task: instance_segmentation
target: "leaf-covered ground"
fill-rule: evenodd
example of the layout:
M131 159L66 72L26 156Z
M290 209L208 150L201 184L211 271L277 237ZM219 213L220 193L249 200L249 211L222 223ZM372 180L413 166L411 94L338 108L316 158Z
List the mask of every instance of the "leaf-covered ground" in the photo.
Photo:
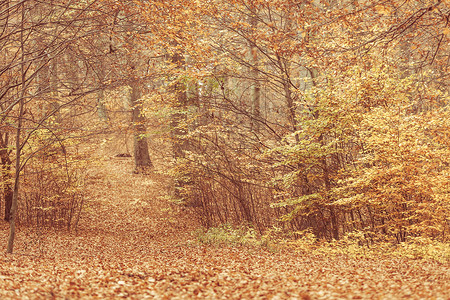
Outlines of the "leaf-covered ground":
M89 175L89 191L86 197L86 211L81 220L77 232L70 233L49 231L40 232L32 228L19 228L14 255L0 254L0 299L101 299L110 298L147 299L404 299L450 299L450 269L448 264L429 261L388 258L372 259L356 259L345 257L330 257L287 251L271 252L255 247L226 247L208 246L193 242L192 231L195 227L191 217L180 211L176 211L161 198L167 189L165 181L156 176L131 175L132 165L131 159L114 158L104 162L104 167ZM0 241L5 247L8 234L8 223L1 224Z

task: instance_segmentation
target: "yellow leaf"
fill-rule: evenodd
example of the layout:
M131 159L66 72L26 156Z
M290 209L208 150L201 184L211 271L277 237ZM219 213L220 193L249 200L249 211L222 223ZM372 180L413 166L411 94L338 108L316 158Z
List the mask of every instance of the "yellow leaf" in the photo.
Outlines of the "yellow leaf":
M450 28L449 27L445 27L443 30L443 34L447 36L450 36Z
M385 16L390 16L392 13L392 9L389 7L382 5L377 5L375 8L378 13Z

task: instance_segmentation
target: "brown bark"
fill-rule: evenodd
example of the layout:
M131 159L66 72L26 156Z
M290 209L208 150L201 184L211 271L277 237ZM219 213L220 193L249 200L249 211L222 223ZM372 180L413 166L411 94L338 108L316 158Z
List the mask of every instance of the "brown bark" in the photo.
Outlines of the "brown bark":
M134 130L134 147L135 169L134 173L145 173L154 167L150 157L149 153L146 127L145 122L145 117L143 114L142 108L141 91L139 82L133 82L131 85L131 92L130 101L132 108L132 122Z
M250 69L250 77L252 81L251 86L252 111L251 126L251 130L258 133L260 128L259 124L261 117L261 86L259 76L259 68L258 47L256 46L255 37L250 36L250 42L249 40L251 66ZM258 22L256 14L256 8L252 7L250 19L250 23L252 32L255 32L257 29Z
M16 221L16 217L18 205L18 200L19 186L20 180L19 180L21 168L21 152L22 146L20 142L21 133L22 133L24 111L25 111L26 73L27 72L25 66L24 36L23 32L24 28L25 5L26 4L22 3L21 12L21 32L20 36L21 48L21 91L19 103L19 110L17 118L16 138L15 143L15 165L14 188L11 201L11 207L9 223L10 225L10 232L8 240L7 249L7 253L12 253L14 245Z
M11 217L11 211L13 196L13 191L10 184L6 184L6 185L4 188L5 209L4 215L4 219L5 221L9 221Z
M10 217L10 213L12 201L12 195L13 191L10 183L12 178L11 173L11 160L9 156L11 151L8 151L9 138L9 134L7 132L3 134L0 133L0 148L1 170L1 176L3 183L3 195L5 207L4 220L9 222Z

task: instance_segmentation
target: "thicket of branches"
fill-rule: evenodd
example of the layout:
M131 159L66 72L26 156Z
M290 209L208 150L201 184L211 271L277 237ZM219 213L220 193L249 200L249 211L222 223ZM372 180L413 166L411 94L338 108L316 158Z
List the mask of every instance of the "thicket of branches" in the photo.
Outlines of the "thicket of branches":
M449 10L448 3L430 1L426 3L408 2L401 5L395 1L379 3L356 1L340 1L333 4L250 1L217 2L214 9L206 4L200 12L204 16L200 32L207 32L202 40L211 50L210 62L199 66L199 73L208 73L199 80L197 75L186 67L186 89L193 104L186 106L184 156L178 159L174 172L179 178L187 204L197 210L207 227L222 223L245 224L263 231L274 225L297 231L310 230L319 238L338 239L347 233L357 230L364 232L369 243L381 237L403 242L409 236L426 236L447 239L449 227L449 99L448 72Z
M155 167L149 154L164 157L173 178L173 197L194 210L206 227L223 223L244 224L263 232L275 226L296 232L311 230L316 236L327 239L338 239L350 231L363 231L369 242L382 236L401 242L409 236L424 235L447 240L449 227L449 100L448 55L450 10L448 1L267 1L248 0L228 1L64 1L0 1L1 46L0 90L0 147L5 218L14 220L18 199L23 207L20 219L43 226L73 226L81 210L83 165L77 144L85 137L100 131L132 133L134 141L135 172L146 172ZM158 139L164 140L170 151L152 148Z

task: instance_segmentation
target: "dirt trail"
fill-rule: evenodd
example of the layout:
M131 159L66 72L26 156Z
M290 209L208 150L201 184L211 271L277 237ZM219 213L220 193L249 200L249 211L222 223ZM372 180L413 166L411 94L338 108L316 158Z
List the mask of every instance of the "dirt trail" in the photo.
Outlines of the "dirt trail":
M160 176L148 176L132 174L132 159L112 158L104 162L104 166L90 175L88 192L86 196L86 212L80 222L77 233L47 232L41 235L24 228L18 234L14 255L0 254L0 299L9 299L170 299L403 299L450 299L450 281L449 266L434 262L412 261L389 259L372 260L368 259L331 258L295 253L273 253L257 248L217 247L200 245L193 242L190 233L195 225L190 217L171 209L169 204L160 197L165 195L166 185ZM1 224L0 242L5 246L7 235L7 224Z

